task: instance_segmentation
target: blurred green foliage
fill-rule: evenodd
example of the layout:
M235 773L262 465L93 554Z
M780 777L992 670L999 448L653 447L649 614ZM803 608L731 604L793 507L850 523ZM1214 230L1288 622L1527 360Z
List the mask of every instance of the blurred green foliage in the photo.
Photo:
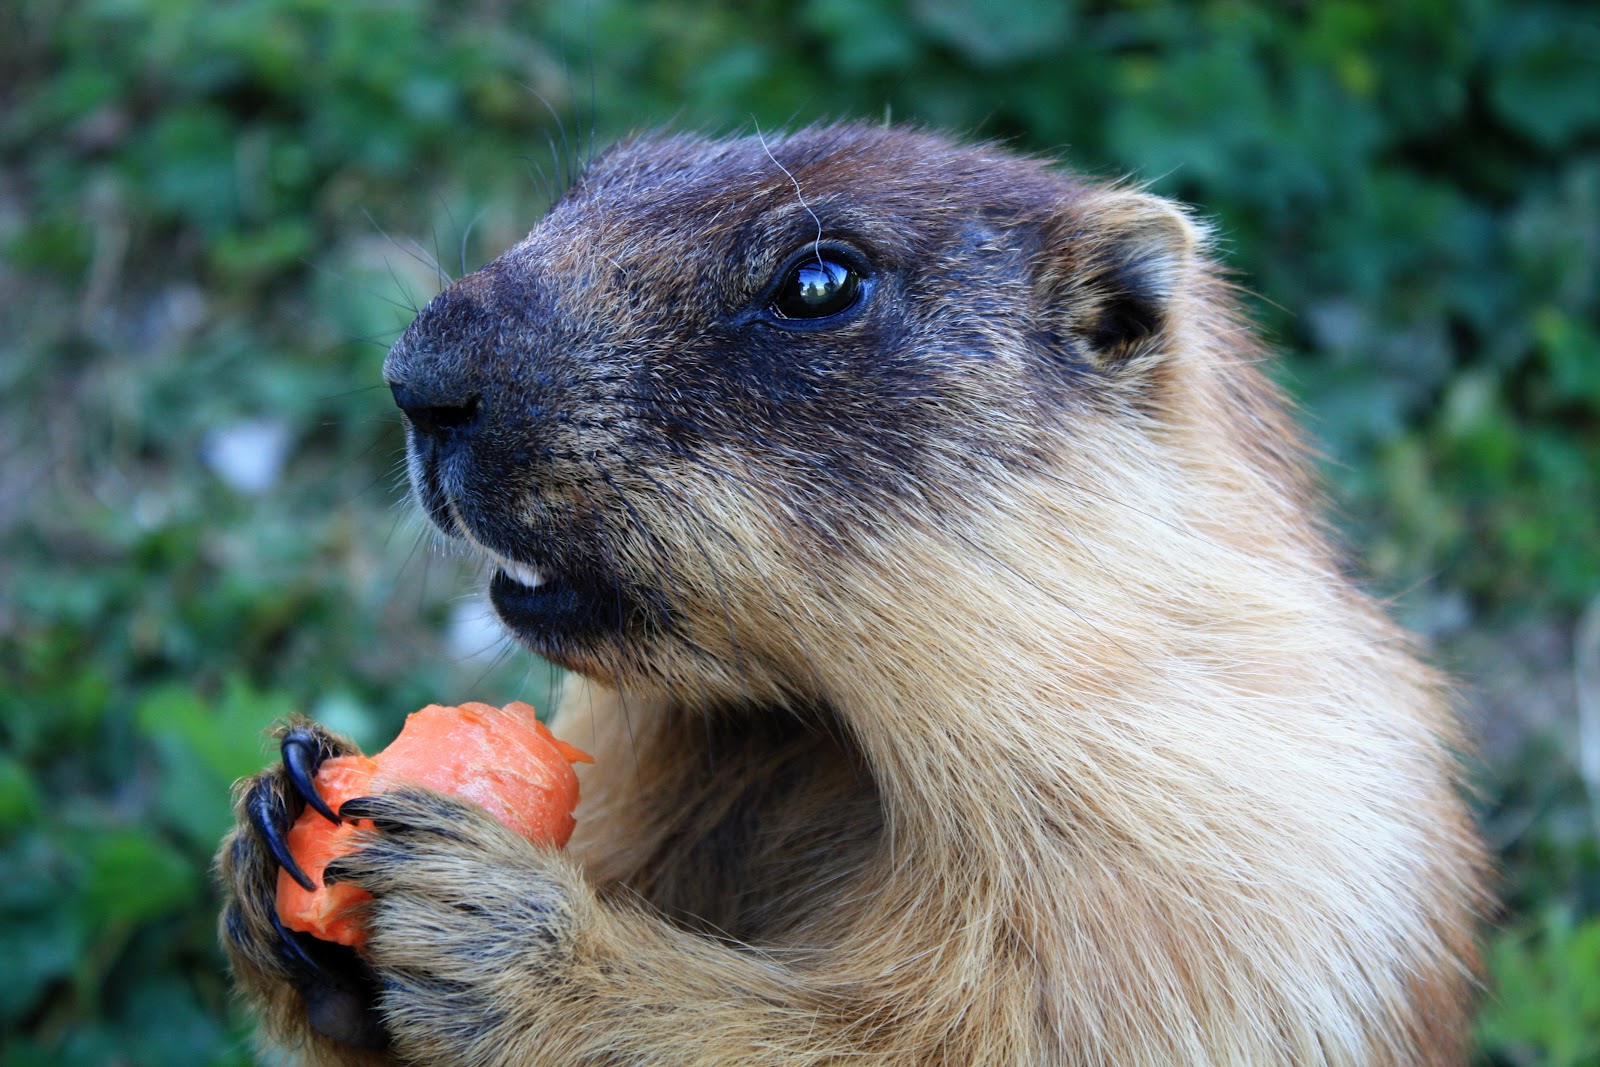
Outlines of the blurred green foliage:
M585 156L628 129L665 123L727 131L857 116L927 123L1061 155L1092 173L1135 176L1206 211L1304 407L1374 582L1476 678L1490 729L1482 809L1505 863L1506 931L1492 945L1492 990L1480 1029L1484 1059L1509 1064L1600 1062L1600 873L1593 792L1573 757L1572 623L1600 588L1600 18L1586 2L1163 0L752 0L738 5L598 0L579 6L424 0L15 0L0 10L0 580L0 868L0 1023L7 1064L248 1063L248 1033L227 1007L205 865L228 818L228 783L263 762L262 729L291 708L311 711L370 744L390 734L400 713L434 697L545 700L549 674L514 655L501 664L460 596L472 579L426 543L402 504L399 427L377 382L384 347L440 283L517 240Z

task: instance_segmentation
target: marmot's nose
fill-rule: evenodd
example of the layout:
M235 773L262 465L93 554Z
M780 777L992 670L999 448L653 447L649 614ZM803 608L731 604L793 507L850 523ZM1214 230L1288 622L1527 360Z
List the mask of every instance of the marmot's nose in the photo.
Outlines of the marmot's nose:
M456 443L465 440L482 420L481 396L447 397L430 395L429 391L391 381L390 388L396 403L416 432L442 444Z

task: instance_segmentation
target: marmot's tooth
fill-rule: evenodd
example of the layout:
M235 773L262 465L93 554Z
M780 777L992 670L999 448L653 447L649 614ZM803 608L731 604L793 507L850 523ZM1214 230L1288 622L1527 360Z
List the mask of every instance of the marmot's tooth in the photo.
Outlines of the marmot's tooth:
M546 580L544 574L538 570L523 564L511 561L500 560L501 569L511 578L519 584L531 589L538 589Z

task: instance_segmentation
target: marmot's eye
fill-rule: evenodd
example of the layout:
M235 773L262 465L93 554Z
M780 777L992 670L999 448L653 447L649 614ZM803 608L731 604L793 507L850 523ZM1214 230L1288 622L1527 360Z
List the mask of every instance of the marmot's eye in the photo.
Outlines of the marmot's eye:
M773 297L772 307L781 317L795 319L815 319L835 315L853 306L861 296L861 277L855 270L821 255L816 255L795 265L785 277Z

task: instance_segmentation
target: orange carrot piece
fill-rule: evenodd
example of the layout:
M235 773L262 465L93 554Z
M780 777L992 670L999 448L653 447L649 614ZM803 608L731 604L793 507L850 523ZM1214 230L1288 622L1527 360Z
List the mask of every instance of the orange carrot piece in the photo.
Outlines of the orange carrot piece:
M409 785L422 785L478 803L505 825L531 841L564 846L576 825L571 813L578 802L578 782L571 763L593 761L586 753L554 737L526 703L514 702L501 709L475 702L453 707L430 705L410 715L397 739L375 757L350 756L327 759L315 775L318 792L337 811L350 797L370 795ZM308 807L288 832L289 851L318 888L309 892L280 870L276 906L286 927L359 949L367 933L350 908L370 898L363 890L347 884L321 885L325 865L353 849L355 831L372 827L368 819L336 826Z

